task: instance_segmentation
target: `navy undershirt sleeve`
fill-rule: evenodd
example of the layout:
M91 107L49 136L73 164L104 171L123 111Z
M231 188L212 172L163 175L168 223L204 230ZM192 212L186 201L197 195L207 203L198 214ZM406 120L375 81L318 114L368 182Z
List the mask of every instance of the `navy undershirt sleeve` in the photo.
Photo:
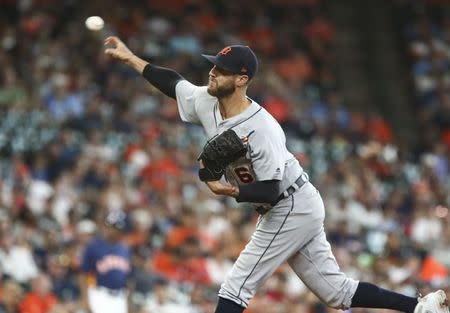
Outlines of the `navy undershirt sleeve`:
M181 75L174 70L158 66L147 64L142 72L142 76L150 83L166 95L172 98L176 99L176 95L175 90L176 85L179 81L185 79Z
M245 185L239 186L239 196L236 198L237 202L243 202L266 203L273 203L278 197L280 193L279 189L279 185L280 181L276 180L267 180L265 181L260 181L252 183Z

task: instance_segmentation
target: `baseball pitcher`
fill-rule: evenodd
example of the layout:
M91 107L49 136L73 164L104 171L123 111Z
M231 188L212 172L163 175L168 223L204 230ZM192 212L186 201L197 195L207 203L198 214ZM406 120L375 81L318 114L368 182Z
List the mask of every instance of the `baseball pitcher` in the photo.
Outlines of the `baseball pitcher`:
M257 103L246 95L247 89L258 70L258 59L248 46L236 45L226 47L215 55L203 55L212 65L207 86L197 86L188 81L175 71L154 65L134 55L118 37L108 37L104 43L109 46L104 53L131 66L153 85L166 95L177 100L180 118L184 121L202 125L209 139L199 157L200 166L199 178L206 183L214 194L232 196L239 202L251 202L260 214L254 233L235 263L231 272L220 288L216 313L242 313L257 289L283 262L287 262L309 289L330 307L344 309L352 307L385 308L411 313L429 312L438 313L449 313L446 295L441 289L418 299L380 288L370 283L353 280L341 272L326 238L323 224L325 215L324 204L318 191L309 181L308 176L299 163L287 149L283 130L274 118Z

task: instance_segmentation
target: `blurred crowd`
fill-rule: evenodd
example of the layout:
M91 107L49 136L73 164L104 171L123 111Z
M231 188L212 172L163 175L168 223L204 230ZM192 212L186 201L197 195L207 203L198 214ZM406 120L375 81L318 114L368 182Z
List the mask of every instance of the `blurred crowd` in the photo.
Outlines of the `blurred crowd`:
M161 94L130 69L109 59L103 52L103 39L110 34L119 35L137 55L159 65L171 67L196 84L206 83L209 67L199 53L215 54L226 45L244 43L252 47L259 57L260 71L249 89L249 95L263 106L280 122L287 134L287 144L309 174L325 200L327 234L342 270L354 278L367 280L412 296L437 288L449 289L448 270L450 266L450 175L449 171L450 127L449 67L450 55L450 15L440 3L422 6L404 5L413 12L404 33L409 47L417 103L413 107L420 121L416 131L421 144L412 146L404 142L378 112L362 106L360 110L349 110L341 95L335 72L336 59L333 52L335 30L327 14L325 1L315 0L212 1L202 0L106 1L0 0L0 271L1 275L0 312L76 312L80 310L80 258L86 245L101 229L104 213L115 209L125 212L127 222L122 238L132 251L132 272L128 281L133 312L214 312L218 288L254 229L257 213L232 199L216 197L197 178L197 156L207 138L199 127L180 123L175 102ZM247 312L310 313L329 312L287 266L283 266L259 289ZM95 32L86 30L84 23L86 16L103 14L105 29Z
M450 96L449 92L450 86L450 10L444 1L412 1L412 3L404 6L403 17L406 21L404 32L411 64L411 75L414 88L415 106L418 113L418 124L423 130L419 137L421 141L421 149L430 149L430 143L441 142L450 147Z

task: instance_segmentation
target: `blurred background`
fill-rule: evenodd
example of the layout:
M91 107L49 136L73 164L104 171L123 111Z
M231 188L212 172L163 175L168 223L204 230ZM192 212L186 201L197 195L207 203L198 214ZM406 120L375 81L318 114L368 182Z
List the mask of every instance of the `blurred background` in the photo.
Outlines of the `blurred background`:
M130 312L214 312L217 290L254 229L257 213L231 199L216 197L197 179L197 156L207 137L199 127L180 123L175 102L161 94L135 72L103 55L103 38L117 34L138 55L156 64L173 68L196 84L206 83L210 66L199 53L215 54L226 45L243 43L251 46L260 59L260 71L249 89L249 95L267 109L283 126L289 146L322 194L326 205L328 238L342 270L354 278L367 280L412 296L441 287L449 291L450 243L450 157L450 4L444 0L385 0L369 1L347 0L248 0L244 1L172 0L85 1L63 0L0 0L0 311L28 313L30 307L40 307L38 312L83 312L80 259L87 244L101 231L105 213L116 209L127 214L121 237L131 252L132 270L129 277ZM324 307L285 264L259 290L246 312L285 313L319 313L336 311ZM106 27L99 31L88 31L83 22L89 15L102 15ZM368 309L353 312L377 312Z

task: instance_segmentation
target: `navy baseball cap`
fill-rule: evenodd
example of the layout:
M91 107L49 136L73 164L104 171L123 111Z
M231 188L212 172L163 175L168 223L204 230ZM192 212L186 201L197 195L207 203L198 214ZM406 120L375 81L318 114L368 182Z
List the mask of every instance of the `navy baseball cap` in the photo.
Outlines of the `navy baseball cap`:
M251 79L254 77L258 69L258 61L256 56L254 52L248 46L240 45L232 45L224 48L219 52L215 56L202 54L207 60L218 67L223 69L233 74L246 75Z
M105 225L110 226L120 230L124 230L126 226L126 216L124 212L120 211L112 211L107 214L107 215L105 219Z

